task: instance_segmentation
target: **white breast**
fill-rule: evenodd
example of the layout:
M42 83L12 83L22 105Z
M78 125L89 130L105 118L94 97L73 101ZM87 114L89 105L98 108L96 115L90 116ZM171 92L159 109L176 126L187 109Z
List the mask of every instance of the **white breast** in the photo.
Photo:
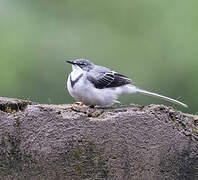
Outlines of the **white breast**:
M72 71L69 76L67 82L67 87L70 94L76 101L81 101L81 94L80 87L82 82L82 78L84 77L82 77L73 85L73 88L70 80L75 81L80 77L78 76L83 76L81 75L85 73L80 67L72 65Z

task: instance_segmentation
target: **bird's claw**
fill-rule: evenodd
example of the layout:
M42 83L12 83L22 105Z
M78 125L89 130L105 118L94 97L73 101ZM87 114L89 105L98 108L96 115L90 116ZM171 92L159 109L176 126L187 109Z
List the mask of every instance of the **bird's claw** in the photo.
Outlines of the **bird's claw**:
M84 102L75 102L74 105L81 106L85 105L82 103Z

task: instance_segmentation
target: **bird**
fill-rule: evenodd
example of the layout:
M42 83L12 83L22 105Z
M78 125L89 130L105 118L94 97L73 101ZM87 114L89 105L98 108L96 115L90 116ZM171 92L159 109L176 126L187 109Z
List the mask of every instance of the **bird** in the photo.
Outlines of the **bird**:
M187 105L177 100L155 93L142 89L134 85L131 79L126 76L112 70L106 67L97 65L86 59L77 59L73 60L64 60L72 65L72 71L69 75L67 81L67 88L70 95L74 98L76 102L80 102L83 104L93 107L97 106L102 107L109 107L116 103L119 103L118 99L119 95L124 94L132 94L136 93L151 96L157 97L167 101L187 108Z

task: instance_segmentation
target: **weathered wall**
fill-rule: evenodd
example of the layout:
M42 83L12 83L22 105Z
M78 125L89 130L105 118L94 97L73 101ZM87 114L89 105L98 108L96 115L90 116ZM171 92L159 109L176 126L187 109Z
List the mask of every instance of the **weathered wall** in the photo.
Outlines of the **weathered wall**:
M198 116L188 115L162 105L138 106L124 107L108 109L92 109L85 107L73 107L70 105L45 105L37 104L27 101L4 98L0 98L0 179L27 179L34 180L38 179L47 180L61 179L68 180L98 180L102 179L109 180L148 180L179 179L183 180L194 179L198 179Z

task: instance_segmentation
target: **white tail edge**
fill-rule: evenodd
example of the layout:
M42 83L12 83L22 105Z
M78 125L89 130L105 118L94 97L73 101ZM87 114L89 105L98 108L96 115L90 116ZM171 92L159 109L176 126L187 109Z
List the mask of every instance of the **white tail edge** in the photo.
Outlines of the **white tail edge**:
M137 88L136 91L136 93L144 94L150 96L156 97L160 98L169 102L173 102L172 103L180 105L186 108L189 106L179 101L165 96L155 93L144 90Z

